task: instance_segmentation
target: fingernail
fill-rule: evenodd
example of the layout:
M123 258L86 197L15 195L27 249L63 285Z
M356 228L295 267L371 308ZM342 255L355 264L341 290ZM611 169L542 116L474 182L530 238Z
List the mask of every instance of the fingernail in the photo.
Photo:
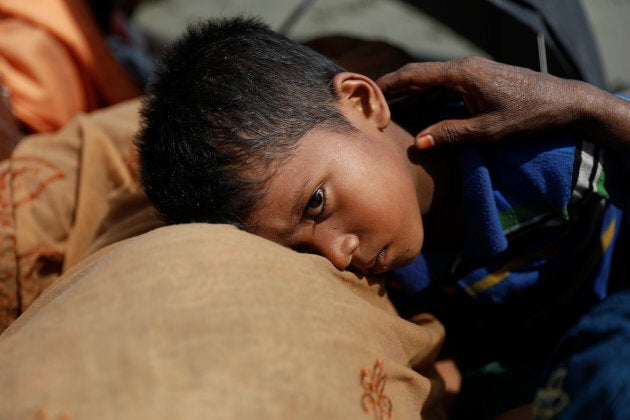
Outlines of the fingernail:
M435 142L432 136L433 135L424 135L417 138L416 141L417 148L422 150L432 148L435 144Z

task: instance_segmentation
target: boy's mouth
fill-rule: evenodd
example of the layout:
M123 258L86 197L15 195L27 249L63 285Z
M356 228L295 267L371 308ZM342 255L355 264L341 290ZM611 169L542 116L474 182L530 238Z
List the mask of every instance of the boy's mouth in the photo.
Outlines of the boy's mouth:
M385 263L386 251L387 247L385 247L374 257L367 271L367 273L372 275L381 274L387 271L387 267Z

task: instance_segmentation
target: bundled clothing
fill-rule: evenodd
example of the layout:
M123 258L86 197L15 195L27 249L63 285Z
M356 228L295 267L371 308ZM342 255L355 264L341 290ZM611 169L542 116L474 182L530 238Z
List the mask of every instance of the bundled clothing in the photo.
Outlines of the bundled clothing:
M25 137L17 146L10 158L0 162L0 271L0 333L18 317L51 285L64 273L87 256L111 243L137 235L162 225L139 184L136 151L132 144L139 124L140 99L135 99L91 113L78 115L58 132L33 134Z
M114 55L87 4L81 0L48 0L44 1L0 0L0 83L6 87L10 93L12 111L16 119L30 132L51 132L63 127L76 113L87 112L136 97L141 93L136 83Z
M466 220L466 242L458 254L423 251L410 266L395 271L395 278L391 283L403 312L432 311L446 324L447 337L470 385L463 388L462 399L483 404L482 394L495 386L493 398L507 405L485 414L491 416L510 406L533 401L536 387L544 382L543 370L561 335L574 325L592 306L630 284L628 259L623 253L628 250L628 211L630 207L630 189L627 166L615 153L589 142L567 138L556 138L526 143L520 142L461 148L459 167L463 192L462 205Z

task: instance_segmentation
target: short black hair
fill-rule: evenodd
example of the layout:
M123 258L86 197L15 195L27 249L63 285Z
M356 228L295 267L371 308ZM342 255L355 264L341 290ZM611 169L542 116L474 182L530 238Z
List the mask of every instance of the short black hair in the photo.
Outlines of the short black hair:
M343 132L354 130L335 104L337 99L332 84L333 77L344 70L328 58L273 31L255 18L236 17L229 19L208 20L189 27L186 33L170 47L159 63L145 95L141 110L141 127L136 143L139 153L142 180L146 193L167 224L199 222L233 224L244 230L252 229L244 222L263 193L273 163L290 156L306 133L317 127Z

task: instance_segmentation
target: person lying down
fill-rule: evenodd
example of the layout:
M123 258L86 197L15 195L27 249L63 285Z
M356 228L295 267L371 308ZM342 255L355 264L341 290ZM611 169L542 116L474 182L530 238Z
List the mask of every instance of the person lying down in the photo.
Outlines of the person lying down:
M627 237L627 169L618 155L596 144L553 132L537 140L422 150L414 148L413 119L397 120L377 82L359 73L347 72L329 59L273 31L258 20L238 17L205 21L191 27L164 55L142 105L142 128L137 140L144 189L163 219L170 224L198 222L229 224L301 252L321 254L340 270L351 270L367 276L386 274L401 303L401 312L433 311L445 324L452 352L465 377L461 410L487 410L481 414L491 416L524 405L540 415L550 404L543 391L555 368L545 365L559 338L596 303L628 283L615 277L623 262L616 253ZM484 60L472 59L466 63L489 65ZM433 140L426 136L420 146L425 148ZM457 112L474 112L461 105ZM406 109L406 117L417 111Z

